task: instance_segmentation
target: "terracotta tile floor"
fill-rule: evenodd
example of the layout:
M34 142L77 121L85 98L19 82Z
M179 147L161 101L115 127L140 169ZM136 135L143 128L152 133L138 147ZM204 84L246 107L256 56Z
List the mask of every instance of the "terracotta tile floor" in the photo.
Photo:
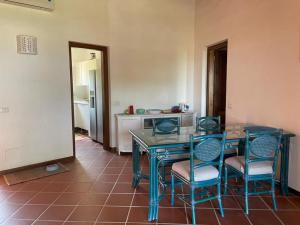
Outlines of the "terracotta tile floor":
M101 225L118 225L125 224L130 225L147 224L148 200L148 184L144 180L135 191L131 186L131 180L132 172L130 155L120 156L103 150L102 146L87 139L76 140L77 160L71 163L65 164L72 170L69 172L10 187L5 184L3 178L0 176L0 225L25 225L29 224L40 225ZM300 197L294 196L285 197L277 196L279 210L275 213L271 209L271 200L269 196L257 197L252 197L250 201L250 215L246 217L241 208L244 204L243 199L232 190L231 194L223 197L223 203L225 210L225 217L221 218L218 211L218 204L214 201L199 205L197 211L197 223L215 225L221 224L236 225L248 224L257 225L283 225L300 225ZM170 206L170 196L168 195L160 204L159 215L159 220L149 224L187 224L191 222L190 215L190 207L177 200L174 208ZM146 157L143 161L143 169L147 171L147 160Z

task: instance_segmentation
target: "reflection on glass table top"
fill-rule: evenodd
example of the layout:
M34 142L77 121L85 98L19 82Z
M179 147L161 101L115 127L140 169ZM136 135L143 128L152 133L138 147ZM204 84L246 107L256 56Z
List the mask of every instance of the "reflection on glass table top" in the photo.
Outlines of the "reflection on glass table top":
M227 131L227 140L241 139L245 137L245 128L266 129L274 129L274 128L262 126L258 126L253 124L244 124L238 123L240 124L226 124L225 128L224 127L217 131L210 131L206 132L204 131L196 132L196 128L192 126L190 127L180 127L180 134L171 134L157 135L153 136L153 132L152 129L147 129L131 130L129 131L133 136L137 138L141 141L148 146L164 145L171 144L179 144L188 143L190 135L198 136L202 135L211 134L221 133L225 130ZM289 134L286 130L284 133Z

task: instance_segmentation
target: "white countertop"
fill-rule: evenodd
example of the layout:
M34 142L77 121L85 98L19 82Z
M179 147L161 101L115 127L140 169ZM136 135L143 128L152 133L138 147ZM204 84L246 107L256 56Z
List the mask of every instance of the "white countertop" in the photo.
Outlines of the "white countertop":
M194 112L181 112L179 113L168 113L152 114L147 113L143 114L124 114L126 113L115 114L115 116L134 116L149 117L153 117L166 115L166 116L170 115L174 115L189 114L194 114Z
M87 100L85 100L81 99L83 100L76 99L78 100L74 100L74 104L80 104L85 105L89 105L89 101Z

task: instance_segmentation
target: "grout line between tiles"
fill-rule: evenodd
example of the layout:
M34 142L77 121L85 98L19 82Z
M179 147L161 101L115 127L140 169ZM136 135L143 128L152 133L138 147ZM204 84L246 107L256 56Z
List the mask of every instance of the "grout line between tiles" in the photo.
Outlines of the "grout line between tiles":
M59 197L55 198L55 200L50 204L49 205L38 217L34 220L32 224L33 224L47 211L50 207L54 205L54 203L64 194L63 190L58 196ZM69 186L70 185L67 185L64 190L66 190Z
M253 224L249 217L247 217L249 216L245 214L242 204L241 205L240 201L238 201L237 197L240 195L233 195L233 197L235 201L240 207L241 208L244 215L246 219L249 223L250 225L254 225Z
M70 184L68 184L65 188L59 195L46 209L46 210L43 211L39 216L32 224L33 224L48 210L51 206L55 205L55 203L65 192L70 186L72 182L70 182ZM68 215L65 219L63 223L64 224L77 207L76 205L74 208ZM95 158L88 168L90 168L92 165L96 160ZM109 163L112 159L108 162L107 166ZM80 199L77 204L78 205L80 201ZM55 183L53 180L52 183Z
M120 177L125 168L125 165L127 164L125 163L120 172L117 179L116 180L108 196L103 205L103 206L98 214L94 223L94 225L96 225L98 220L99 219L103 209L105 208L106 204L110 197L114 189L117 184L118 180ZM111 160L114 158L116 158L116 155L114 155ZM126 162L129 160L127 158L127 161ZM106 164L109 165L109 164L110 163ZM97 180L99 178L98 176Z
M135 197L136 189L134 189L134 191L131 201L128 213L125 224L129 223L128 222L129 217L131 210L133 202Z
M13 216L17 214L26 204L27 206L28 201L29 202L40 193L42 192L40 191L44 189L42 187L42 189L34 194L29 200L24 203L21 204L23 205L19 208L5 220L2 222L4 223L8 221L9 219L13 218ZM33 221L32 225L34 223ZM32 192L34 192L33 190ZM44 214L44 211L43 212Z
M260 198L264 203L265 204L266 204L268 208L271 212L282 225L284 225L284 223L277 215L274 211L266 202L261 196L259 196Z
M189 224L188 214L187 209L187 205L184 201L184 207L186 220L186 224ZM183 183L181 186L181 191L183 195L184 195ZM173 194L175 195L174 198L175 198L174 201L175 201L176 197L175 193ZM175 202L174 203L175 206Z
M39 216L36 220L27 219L23 219L13 218L17 221L33 221L32 224L34 224L38 221L60 222L64 224L68 222L89 223L93 224L100 223L99 219L104 207L118 207L129 208L125 222L104 222L110 224L145 224L149 224L146 221L142 222L130 222L130 214L132 214L135 208L141 208L148 207L147 203L139 206L134 204L134 198L139 195L146 195L143 197L147 197L148 192L143 193L139 192L134 188L133 192L126 191L130 193L123 193L122 191L119 193L115 193L114 190L119 184L126 185L131 184L128 178L122 176L133 176L129 172L129 164L130 158L125 158L120 158L120 162L123 166L114 166L118 163L117 160L119 159L117 155L104 154L104 159L103 157L105 167L99 167L99 172L97 167L90 170L92 167L97 166L97 162L102 159L99 155L95 155L96 159L90 161L90 163L84 162L84 168L82 172L80 167L76 167L79 165L75 165L72 168L76 169L76 173L72 175L75 177L68 181L64 181L60 178L56 179L51 179L47 180L47 182L43 182L46 186L42 188L37 192L31 191L24 186L17 188L13 191L1 190L10 195L1 200L0 205L5 202L13 195L20 192L24 192L26 197L26 192L30 192L34 195L28 198L30 199L24 203L11 203L21 206L14 213L4 220L6 222L10 219L19 211L26 205L35 205L48 206ZM72 204L58 205L61 206L74 206L68 215L64 220L45 220L41 219L42 216L49 207L55 205L57 200L65 193L70 194L70 193L77 194L82 193L73 189L70 189L70 186L75 183L86 182L91 183L89 190L83 192L82 190L83 194L103 194L103 200L100 204L96 204L99 202L91 201L85 203L93 203L84 205L80 204L85 202L81 199L76 204ZM75 210L81 205L84 206L99 206L100 210L95 221L74 221L70 219ZM50 204L31 204L30 201L40 193L56 193L57 195L53 195L51 199L52 203ZM129 198L125 205L109 205L109 200L114 194L118 199L118 195L126 195L124 194L132 195L131 202ZM55 184L66 183L65 188L63 184L63 190L58 192L53 191L45 192L43 191L48 185L53 183ZM92 192L92 188L96 182L104 183L113 188L106 190L107 193L95 191L96 189ZM235 212L243 210L240 203L237 199L239 195L233 193L225 196L231 196L240 208L225 208L233 211L233 215ZM250 209L256 211L264 211L271 210L277 220L279 220L282 225L284 224L274 211L270 207L262 197L258 195L267 207L266 209ZM188 205L185 203L183 207L169 206L168 204L164 204L164 206L160 206L160 208L181 208L185 210L186 223L189 223L188 214ZM214 214L217 218L218 224L221 224L220 217L218 217L218 208L216 207L210 202L211 208L210 206L201 208L200 209L214 209ZM119 168L120 170L119 174L110 173L112 174L106 172L117 170L108 170L104 172L106 168ZM280 211L300 211L298 207L294 209L280 209ZM293 206L297 206L290 198L286 198ZM108 180L110 175L114 176L114 181L110 181ZM246 216L248 223L252 224L250 217ZM159 225L159 221L158 220L150 224ZM107 176L102 178L108 181L102 181L101 178L102 174ZM81 179L90 178L90 181L81 181ZM166 223L163 224L178 224L180 223ZM76 175L80 176L76 182ZM80 157L86 159L92 157ZM102 149L100 155L104 151ZM123 165L123 160L126 161ZM86 176L84 171L87 171ZM52 200L55 198L54 202Z
M210 203L213 209L214 213L215 216L219 225L221 225L221 223L219 219L217 214L216 209L213 204L211 200ZM223 209L224 211L226 210L224 209ZM225 214L225 212L223 213ZM222 202L222 204L223 204L223 203ZM224 215L224 216L225 216L226 215Z
M299 207L293 202L288 198L290 197L285 197L289 203L291 203L294 207L295 205L295 209L299 209Z
M64 223L63 221L63 225L67 223L65 222L68 222L68 220L78 207L81 201L81 198L77 203L77 204L68 216L66 217ZM116 156L113 156L107 163L103 170L98 174L95 180L96 181L98 181L99 177L103 174L105 169L107 168L109 164L113 159ZM96 160L95 158L88 167L89 168L91 167ZM95 224L97 223L97 219L96 218ZM101 210L99 211L102 211L102 207ZM91 186L90 189L92 188Z

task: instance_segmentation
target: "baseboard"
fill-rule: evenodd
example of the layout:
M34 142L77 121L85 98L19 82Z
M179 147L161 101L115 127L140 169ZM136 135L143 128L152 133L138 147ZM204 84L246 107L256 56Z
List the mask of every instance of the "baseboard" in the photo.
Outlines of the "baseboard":
M300 196L300 192L290 187L289 188L289 192L292 193L297 196Z
M84 135L88 135L88 130L83 129L78 127L74 127L75 134L76 133L83 134Z
M34 168L37 167L43 166L60 162L62 163L67 162L74 161L75 159L74 155L69 157L61 158L54 160L47 161L39 163L33 164L32 164L25 166L20 167L6 170L0 171L0 175L3 175L9 173L16 172L21 170Z
M109 147L109 151L115 153L117 152L117 148L115 147Z

